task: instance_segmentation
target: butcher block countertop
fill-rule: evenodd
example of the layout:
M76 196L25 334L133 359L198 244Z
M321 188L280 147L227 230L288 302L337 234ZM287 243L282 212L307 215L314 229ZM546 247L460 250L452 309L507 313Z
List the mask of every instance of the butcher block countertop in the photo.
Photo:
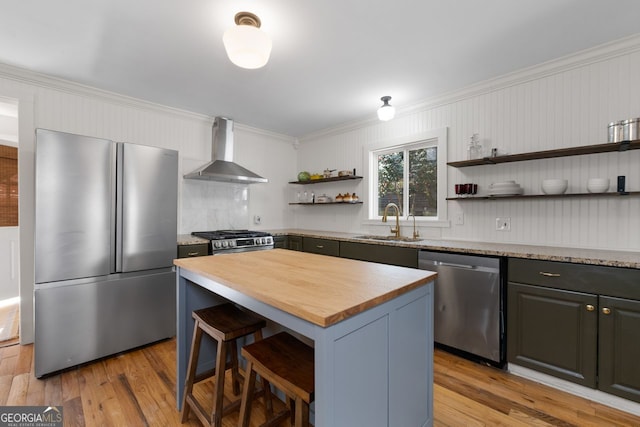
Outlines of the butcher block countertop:
M174 265L209 279L291 314L322 327L328 327L342 320L383 303L434 280L438 274L433 272L281 249L258 251L190 258L175 259Z

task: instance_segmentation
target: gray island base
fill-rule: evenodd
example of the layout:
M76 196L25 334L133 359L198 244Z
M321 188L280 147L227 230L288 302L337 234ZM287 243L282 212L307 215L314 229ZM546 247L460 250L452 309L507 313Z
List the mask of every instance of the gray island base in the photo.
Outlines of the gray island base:
M192 310L231 301L264 317L277 328L289 330L307 340L315 349L315 401L312 407L312 422L317 427L390 426L417 427L433 425L433 281L435 273L425 271L276 249L274 250L176 260L177 270L177 405L180 409L193 328ZM213 366L215 353L213 346L201 352L202 370ZM257 271L264 279L256 284ZM264 335L273 333L268 327Z

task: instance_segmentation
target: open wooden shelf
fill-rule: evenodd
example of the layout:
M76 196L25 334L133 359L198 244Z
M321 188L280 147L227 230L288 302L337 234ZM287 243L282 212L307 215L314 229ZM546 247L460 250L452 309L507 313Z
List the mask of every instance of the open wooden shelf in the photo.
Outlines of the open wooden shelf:
M529 199L533 198L544 199L573 198L600 197L619 197L636 196L640 195L640 191L633 191L622 193L615 192L595 193L575 193L552 195L540 194L505 196L480 196L458 197L449 197L445 200L466 201L492 200L519 199Z
M362 176L356 176L351 175L347 176L342 176L318 179L314 180L304 181L290 181L289 184L296 184L303 185L323 183L340 181L351 180L355 180L362 179Z
M632 141L625 141L618 143L610 143L550 150L525 153L492 157L486 157L479 159L449 162L448 161L447 165L458 168L464 167L505 163L540 159L564 157L570 156L611 152L633 150L640 149L640 140L634 140Z
M361 204L364 202L360 201L356 201L358 202L337 202L321 203L301 202L290 202L289 205L311 205L315 206L330 205L352 205Z

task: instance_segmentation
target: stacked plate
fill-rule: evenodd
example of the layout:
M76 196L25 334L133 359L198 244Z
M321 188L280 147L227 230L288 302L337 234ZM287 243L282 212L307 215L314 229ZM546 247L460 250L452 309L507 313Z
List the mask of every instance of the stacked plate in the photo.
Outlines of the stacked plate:
M523 194L523 188L518 184L514 181L504 181L490 184L489 188L488 195L492 197L503 196L510 196L519 195Z

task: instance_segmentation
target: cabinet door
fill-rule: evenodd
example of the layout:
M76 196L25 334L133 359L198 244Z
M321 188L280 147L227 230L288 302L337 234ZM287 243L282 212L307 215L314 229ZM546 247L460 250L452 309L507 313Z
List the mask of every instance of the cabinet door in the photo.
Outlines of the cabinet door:
M606 297L601 296L599 300L599 386L600 390L632 400L640 402L640 301Z
M288 236L288 249L298 251L302 251L302 237L300 236Z
M339 256L339 241L335 240L321 239L318 238L304 237L303 242L302 248L304 252L316 253L318 254L334 256Z
M596 310L598 299L596 295L527 285L509 282L508 287L508 303L507 344L508 362L513 363L589 387L596 388L597 340L598 315Z
M275 248L289 249L288 248L287 236L273 236L274 245L274 249Z

